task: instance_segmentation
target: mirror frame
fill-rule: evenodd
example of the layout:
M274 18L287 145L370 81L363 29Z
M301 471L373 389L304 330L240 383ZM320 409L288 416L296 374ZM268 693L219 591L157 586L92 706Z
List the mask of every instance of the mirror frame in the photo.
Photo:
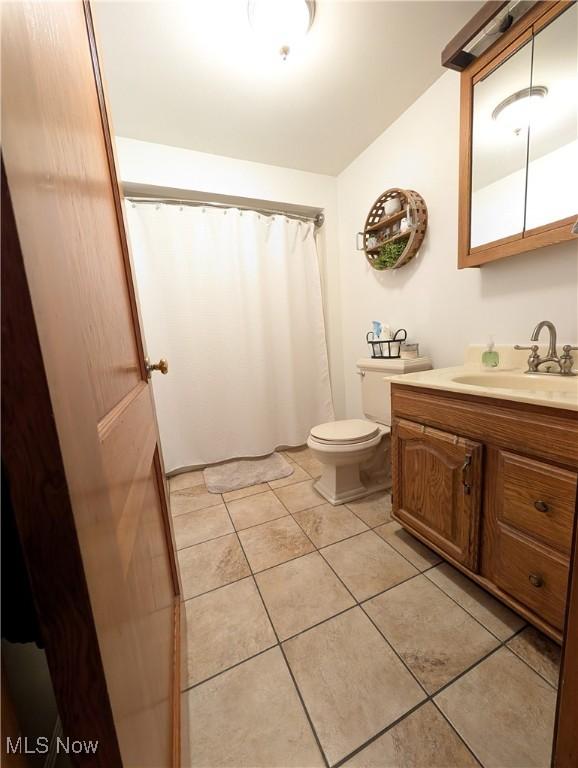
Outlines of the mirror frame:
M460 92L460 129L458 219L458 268L476 267L505 257L570 240L578 240L578 236L571 232L572 226L578 218L578 214L562 219L497 240L474 247L470 247L473 96L474 85L496 68L525 44L541 29L546 26L577 0L559 0L555 2L540 0L515 24L461 73Z

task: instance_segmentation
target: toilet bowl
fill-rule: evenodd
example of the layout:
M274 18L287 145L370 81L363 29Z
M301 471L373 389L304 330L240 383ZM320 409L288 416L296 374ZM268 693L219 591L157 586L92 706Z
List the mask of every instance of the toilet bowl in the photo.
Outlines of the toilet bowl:
M307 442L314 455L323 465L323 473L314 486L329 502L335 505L363 497L369 493L387 488L387 481L384 456L382 473L367 473L364 483L363 469L371 465L384 449L384 438L390 434L389 427L360 419L354 419L324 423L313 428Z
M431 361L427 358L416 358L411 360L363 358L356 363L361 382L363 411L366 418L340 420L313 426L306 444L323 466L322 475L313 486L332 505L342 504L391 487L390 434L391 416L390 393L390 379L401 374L432 368Z

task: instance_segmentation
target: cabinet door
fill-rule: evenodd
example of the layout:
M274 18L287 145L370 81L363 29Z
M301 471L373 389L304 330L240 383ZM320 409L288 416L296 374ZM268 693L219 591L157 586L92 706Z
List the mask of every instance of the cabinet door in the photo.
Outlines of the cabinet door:
M470 440L415 423L396 419L393 430L393 472L394 512L397 519L406 524L457 561L474 571L477 569L482 465L482 445Z

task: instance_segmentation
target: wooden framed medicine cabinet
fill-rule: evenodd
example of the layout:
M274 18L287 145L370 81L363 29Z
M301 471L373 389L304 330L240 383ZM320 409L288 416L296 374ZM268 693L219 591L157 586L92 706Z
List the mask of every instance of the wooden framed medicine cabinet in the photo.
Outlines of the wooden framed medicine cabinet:
M578 177L575 170L578 151L578 134L576 112L578 41L578 6L574 0L539 1L491 46L461 72L458 253L458 268L476 267L495 260L578 237L572 230L578 218Z

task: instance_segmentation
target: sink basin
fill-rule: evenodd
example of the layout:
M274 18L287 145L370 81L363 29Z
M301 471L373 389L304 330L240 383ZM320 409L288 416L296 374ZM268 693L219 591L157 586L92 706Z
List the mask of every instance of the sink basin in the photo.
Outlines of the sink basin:
M561 376L554 374L534 374L489 372L487 373L464 374L453 377L453 381L457 383L479 387L515 390L530 392L568 393L578 393L578 376Z

